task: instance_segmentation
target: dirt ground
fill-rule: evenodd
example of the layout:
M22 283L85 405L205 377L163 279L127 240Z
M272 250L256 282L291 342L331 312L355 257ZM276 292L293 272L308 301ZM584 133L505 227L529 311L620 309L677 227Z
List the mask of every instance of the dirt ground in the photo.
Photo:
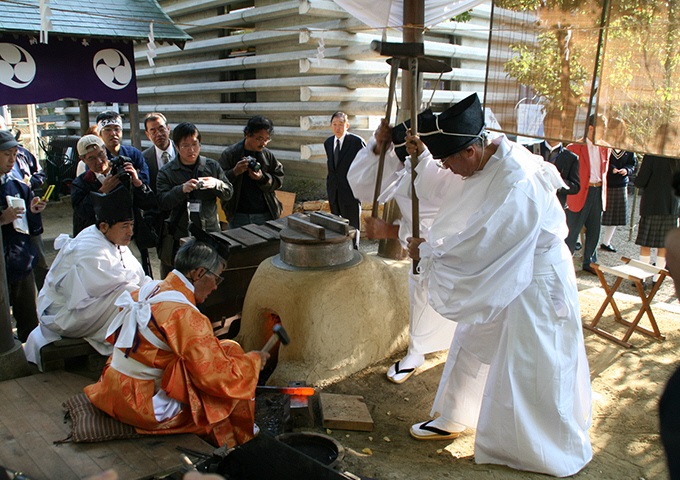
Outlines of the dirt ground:
M588 480L615 479L647 480L667 478L664 456L658 433L657 402L664 385L676 367L678 346L680 342L678 315L680 308L669 278L656 296L653 310L662 332L668 337L662 343L635 333L631 338L634 348L626 349L584 330L593 388L593 422L590 431L595 456L588 466L573 478ZM338 468L363 477L398 480L454 478L479 479L530 479L547 478L543 475L512 470L506 467L474 464L474 432L470 431L452 442L419 442L411 439L407 431L411 424L427 419L446 357L444 353L429 355L426 363L412 378L402 385L391 384L385 377L385 371L395 357L329 387L323 391L363 396L375 424L374 432L327 431L318 425L314 431L332 436L345 448L345 455ZM581 261L577 253L574 260L579 284L582 317L584 321L590 320L603 302L604 294L596 277L580 271ZM44 240L48 248L59 233L71 231L71 210L67 200L50 204L44 215L45 229ZM616 254L599 252L601 264L618 265L621 254L637 259L637 248L628 238L628 229L620 227L612 243L620 250ZM617 299L624 317L634 316L637 311L636 296L621 294ZM620 290L628 294L634 294L632 287L626 281ZM602 325L611 325L611 310L608 310ZM645 317L640 325L649 325Z

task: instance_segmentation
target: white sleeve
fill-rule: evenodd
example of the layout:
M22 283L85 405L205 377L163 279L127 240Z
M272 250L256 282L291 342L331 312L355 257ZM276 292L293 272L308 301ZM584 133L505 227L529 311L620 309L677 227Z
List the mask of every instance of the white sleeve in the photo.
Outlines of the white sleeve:
M372 151L376 145L375 137L371 137L367 145L361 150L357 154L348 171L347 178L353 193L356 198L363 202L372 202L374 198L376 178L378 171L378 164L379 156ZM381 184L381 192L396 179L395 172L403 167L397 156L394 152L393 146L390 146L386 153Z

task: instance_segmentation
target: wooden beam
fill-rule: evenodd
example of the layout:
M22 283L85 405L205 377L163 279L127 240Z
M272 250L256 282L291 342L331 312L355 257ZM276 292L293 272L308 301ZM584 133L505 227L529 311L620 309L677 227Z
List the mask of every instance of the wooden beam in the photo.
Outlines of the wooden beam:
M204 19L193 21L184 28L187 33L194 34L201 32L222 28L231 27L238 27L242 28L257 23L288 17L299 13L299 0L277 2L271 5L246 9L242 9L226 14L208 17ZM181 27L181 22L177 22Z
M151 78L155 79L161 76L165 76L182 74L191 75L262 67L275 67L298 62L302 58L312 57L316 55L317 50L305 50L303 51L281 52L277 53L237 57L217 60L199 61L172 65L142 68L137 69L137 79ZM327 56L339 55L341 48L327 49ZM371 73L379 72L384 69L371 69ZM347 70L340 70L332 73L347 73Z
M340 18L350 17L350 15L347 11L343 9L334 2L329 0L300 0L299 13L301 15Z
M305 131L310 130L328 130L330 127L330 116L310 115L300 117L300 128ZM365 130L370 132L368 136L373 133L369 128L370 122L370 117L366 116L353 116L349 115L349 120L353 134L358 130Z
M301 145L300 150L300 155L301 159L306 160L313 160L326 159L326 154L325 149L323 144L316 143L318 144L311 144Z
M186 83L174 85L157 85L146 87L138 87L138 95L143 96L160 94L169 95L194 94L198 92L226 93L231 92L296 90L301 86L311 85L342 86L349 88L370 87L386 87L386 74L369 74L367 75L308 75L296 77L273 78L216 82Z
M307 58L303 58L299 60L299 69L301 73L326 74L341 74L349 72L364 73L385 73L389 72L389 66L387 63L378 61L351 61L334 58L323 58L320 60L310 54Z

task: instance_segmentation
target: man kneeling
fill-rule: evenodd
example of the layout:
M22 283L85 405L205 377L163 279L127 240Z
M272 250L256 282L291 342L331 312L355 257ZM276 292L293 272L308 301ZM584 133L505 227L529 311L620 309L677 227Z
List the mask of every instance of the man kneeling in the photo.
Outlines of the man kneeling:
M119 310L114 301L123 293L136 290L152 279L144 274L143 268L128 248L132 238L134 222L131 193L122 186L107 195L94 192L89 193L95 210L96 224L85 228L73 239L63 233L55 241L55 246L59 251L47 275L37 301L39 324L30 334L25 347L26 358L41 367L40 348L63 337L84 339L101 354L108 356L112 351L112 346L106 342L106 331Z
M232 447L246 442L254 437L254 398L259 372L269 356L266 352L253 351L246 354L237 343L229 340L219 340L214 336L210 320L199 312L196 305L203 302L222 281L223 260L211 246L192 239L180 248L175 258L175 267L163 281L153 281L132 294L124 293L117 302L123 309L110 326L107 339L116 346L97 383L84 389L91 402L97 407L122 422L135 426L139 433L156 434L194 433L202 436L215 445Z

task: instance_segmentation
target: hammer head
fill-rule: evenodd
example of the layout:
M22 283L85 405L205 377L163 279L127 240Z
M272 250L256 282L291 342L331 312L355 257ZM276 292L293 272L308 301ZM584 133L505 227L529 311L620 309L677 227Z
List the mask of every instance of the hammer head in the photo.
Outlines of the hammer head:
M273 328L273 333L277 335L281 344L286 345L290 344L290 339L287 333L283 327L280 323L277 323Z

